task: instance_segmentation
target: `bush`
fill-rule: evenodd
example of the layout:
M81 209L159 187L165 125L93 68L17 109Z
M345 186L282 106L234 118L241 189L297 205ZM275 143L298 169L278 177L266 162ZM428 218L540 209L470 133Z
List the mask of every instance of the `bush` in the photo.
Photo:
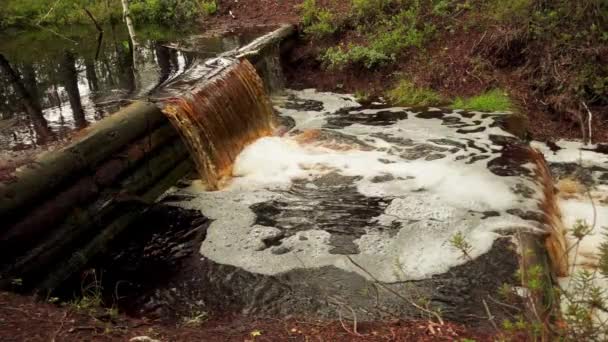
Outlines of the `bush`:
M388 9L391 4L400 2L402 1L396 0L352 0L351 13L355 20L360 21L372 21L378 17L382 16Z
M362 65L370 69L376 66L381 65L393 60L392 58L371 48L363 46L350 44L346 49L340 46L336 47L332 47L328 49L321 55L321 59L326 67L330 69L341 69L348 65L353 63Z
M508 95L503 91L499 89L495 89L474 97L468 98L469 99L457 98L451 108L458 109L489 112L500 111L508 111L513 109L513 105Z
M216 14L218 10L218 6L216 1L214 0L204 0L201 4L202 10L205 15L210 16Z
M26 27L38 24L44 25L53 24L57 25L80 24L89 24L90 20L83 10L85 6L94 16L97 20L101 22L120 17L122 12L121 6L119 0L111 0L107 3L100 0L95 1L83 0L61 1L57 2L54 0L4 0L0 2L0 28L5 28L11 26L22 27Z
M415 47L420 48L431 36L435 30L433 25L421 21L421 6L419 1L383 0L355 0L353 4L352 15L359 23L357 29L361 32L371 32L366 34L366 43L352 44L329 48L321 55L321 59L328 68L339 69L352 64L360 65L368 68L372 68L384 65L396 60L397 56L408 48ZM307 4L314 3L314 0L307 0ZM364 16L366 19L357 19Z
M140 24L145 23L151 23L171 26L178 25L182 26L192 23L201 13L201 8L197 0L133 0L130 5L130 11L135 22Z
M333 14L330 10L317 7L316 0L305 0L301 6L302 23L304 27L304 32L316 38L321 38L333 34L338 30L339 26L336 15Z
M431 89L416 87L411 81L403 79L399 81L395 87L389 91L388 91L386 95L392 105L401 106L422 106L420 107L436 106L442 104L444 101L440 95Z

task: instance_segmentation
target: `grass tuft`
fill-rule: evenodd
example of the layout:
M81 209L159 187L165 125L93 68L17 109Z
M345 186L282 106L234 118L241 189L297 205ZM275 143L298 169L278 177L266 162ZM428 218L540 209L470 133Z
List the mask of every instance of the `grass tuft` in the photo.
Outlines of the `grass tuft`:
M387 92L387 96L392 105L401 106L434 106L439 105L444 102L441 96L436 92L430 89L418 87L408 80L400 80L395 87Z
M479 95L469 98L457 98L454 102L451 107L455 109L461 109L465 110L489 112L500 111L509 111L513 109L513 104L507 93L499 89L495 89Z

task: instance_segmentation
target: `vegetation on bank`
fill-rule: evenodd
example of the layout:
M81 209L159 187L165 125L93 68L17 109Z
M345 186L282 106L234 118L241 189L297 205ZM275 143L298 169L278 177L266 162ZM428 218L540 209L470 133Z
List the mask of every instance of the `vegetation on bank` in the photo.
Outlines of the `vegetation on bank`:
M91 20L85 9L99 22L116 22L121 20L123 15L121 0L5 0L0 3L0 29L11 27L25 28L42 25L52 25L57 26L73 24L90 24ZM187 26L202 16L215 14L218 8L216 0L130 0L129 4L132 17L137 24L150 24L171 25L179 27Z
M387 92L387 96L391 103L400 106L436 106L446 103L439 94L433 90L421 87L417 87L410 81L403 79L401 79L394 88Z
M507 93L500 89L494 89L479 95L468 98L456 98L451 106L456 109L461 109L475 111L495 112L496 111L508 111L513 109L513 104Z
M332 70L349 68L377 70L397 68L411 57L425 55L438 43L460 36L471 36L478 40L466 57L471 63L480 61L489 66L487 73L493 84L487 84L485 99L457 100L457 104L477 107L485 102L492 108L512 107L507 99L490 90L504 86L492 73L511 73L523 82L531 102L542 104L545 111L570 116L575 122L587 118L587 107L608 108L608 2L601 0L570 1L520 0L513 1L491 0L350 0L348 13L334 12L336 8L343 12L343 6L337 6L330 1L323 1L324 6L315 0L304 0L302 7L302 24L309 37L325 46L318 57L325 67Z

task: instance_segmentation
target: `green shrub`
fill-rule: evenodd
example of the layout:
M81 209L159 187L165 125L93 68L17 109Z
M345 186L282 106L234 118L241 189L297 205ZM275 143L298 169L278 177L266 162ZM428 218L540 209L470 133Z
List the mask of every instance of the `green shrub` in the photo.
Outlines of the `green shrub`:
M402 1L396 0L352 0L351 15L358 21L371 21L384 14L391 4L400 2Z
M336 47L332 47L328 49L321 55L321 59L326 67L330 69L341 69L348 65L353 63L362 65L370 69L376 66L381 65L393 60L392 58L371 48L359 45L350 44L346 49L340 46Z
M38 24L49 25L91 24L90 19L82 8L86 7L100 23L118 20L122 17L122 6L120 0L2 0L0 4L0 28L5 28L11 26L25 27ZM200 16L202 11L209 13L217 3L213 0L204 0L201 4L200 0L131 0L129 6L131 14L135 22L139 24L155 24L177 26L181 27L193 23L196 18Z
M64 25L69 24L89 24L90 20L82 8L85 7L91 12L98 21L102 22L114 18L119 18L122 12L121 6L119 0L109 0L108 2L99 0L95 1L83 0L60 1L50 0L4 0L0 2L0 28L5 28L10 26L25 27L39 24L43 25L48 24Z
M301 11L302 23L304 27L304 32L316 38L321 38L333 34L338 30L339 26L336 15L327 9L319 8L317 5L316 0L305 0L300 7Z
M476 111L492 112L495 111L508 111L513 109L513 105L508 95L503 91L499 89L495 89L487 92L480 95L465 99L461 98L457 98L453 103L452 108Z
M202 10L205 15L210 16L216 14L218 10L218 6L216 1L214 0L203 0L201 4L201 6Z
M490 17L502 22L507 22L517 24L522 24L528 21L533 11L535 0L511 0L507 1L501 0L493 0L489 2L486 12Z
M177 25L186 26L194 22L195 19L201 15L201 8L197 0L132 0L130 4L130 11L135 21L140 24L145 23L152 23L171 26Z
M401 106L419 106L423 107L434 106L444 103L444 101L440 95L431 89L417 87L409 80L404 79L399 81L395 87L388 91L386 95L392 105Z

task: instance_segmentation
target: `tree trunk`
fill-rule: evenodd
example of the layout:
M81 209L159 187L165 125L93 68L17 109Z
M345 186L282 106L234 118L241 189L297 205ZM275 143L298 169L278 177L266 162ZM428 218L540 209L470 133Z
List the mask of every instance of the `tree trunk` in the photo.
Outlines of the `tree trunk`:
M72 53L66 50L61 67L61 72L63 81L68 97L76 125L79 129L85 127L87 124L84 111L82 105L78 84L78 74L75 65L75 59Z
M85 58L85 65L87 81L89 86L89 89L93 92L98 91L99 89L99 84L96 70L95 66L95 62L89 58Z
M121 0L122 5L123 9L123 18L127 26L129 35L132 42L135 48L137 48L137 40L135 31L130 12L129 7L128 0Z
M29 92L18 74L11 66L7 59L0 53L0 69L6 74L18 97L20 97L22 106L31 119L38 138L37 140L38 144L44 144L52 135L47 122L43 115L38 103Z
M125 145L150 132L167 120L155 105L141 102L136 102L93 126L87 134L76 142L58 151L52 151L39 156L35 162L19 169L15 174L15 181L8 183L0 183L0 216L3 220L0 231L4 229L5 225L27 208L37 204L39 199L54 195L57 189L62 185L84 170L94 168Z

